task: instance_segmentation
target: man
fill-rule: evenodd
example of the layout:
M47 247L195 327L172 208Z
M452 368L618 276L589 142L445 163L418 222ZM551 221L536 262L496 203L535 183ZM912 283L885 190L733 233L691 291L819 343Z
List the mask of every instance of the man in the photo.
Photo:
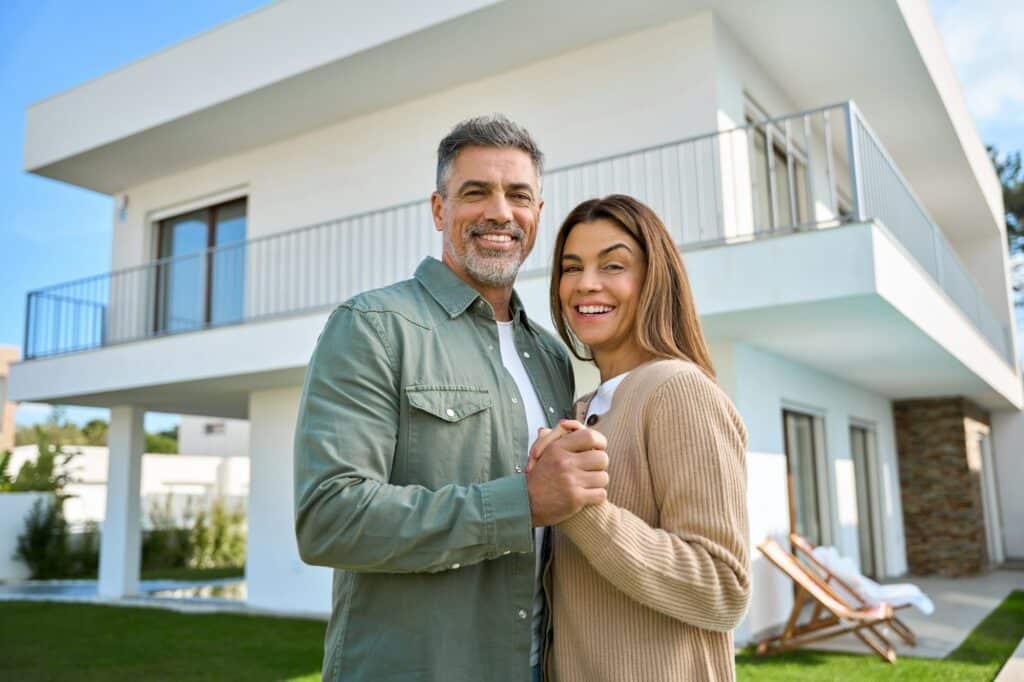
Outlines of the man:
M533 245L543 203L540 196L541 153L527 131L501 116L470 119L456 126L438 147L437 188L431 199L435 228L443 233L443 262L425 258L411 280L354 297L332 313L311 360L300 407L295 450L297 539L303 561L335 568L333 613L326 636L323 675L325 680L527 680L538 674L546 628L540 579L543 529L605 499L607 458L604 437L584 428L551 444L526 476L523 472L533 436L567 414L574 394L571 367L565 348L528 319L512 287L517 271Z

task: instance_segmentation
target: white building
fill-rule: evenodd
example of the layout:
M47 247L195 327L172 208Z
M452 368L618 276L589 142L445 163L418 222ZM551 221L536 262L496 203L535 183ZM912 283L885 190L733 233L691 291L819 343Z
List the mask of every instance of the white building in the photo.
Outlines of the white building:
M794 527L861 560L866 571L885 579L911 570L971 571L1024 549L1000 530L1024 519L1002 469L1020 471L1022 384L1012 326L1001 192L924 0L825 3L806 0L641 0L619 3L460 0L368 3L283 0L28 108L24 166L31 172L116 196L111 273L31 293L25 360L11 369L12 399L111 406L111 469L100 581L103 594L128 594L136 587L142 414L148 410L250 420L248 599L256 606L285 610L329 611L330 572L300 562L292 529L292 439L303 372L331 307L360 290L407 278L425 253L440 254L427 209L438 141L460 118L503 111L532 130L548 156L543 223L518 287L534 319L547 322L547 261L558 221L578 200L615 191L636 194L665 217L683 251L721 382L749 425L751 544ZM790 586L755 552L755 597L740 640L784 618L792 597Z

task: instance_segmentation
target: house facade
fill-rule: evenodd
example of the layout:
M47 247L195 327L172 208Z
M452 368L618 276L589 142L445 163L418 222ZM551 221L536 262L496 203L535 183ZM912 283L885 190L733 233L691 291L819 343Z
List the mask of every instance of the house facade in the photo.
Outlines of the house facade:
M783 538L792 529L855 558L871 576L985 570L1013 548L1003 528L1024 518L998 469L1020 468L1022 385L1011 313L1001 191L924 1L748 3L742 0L642 0L630 3L483 1L345 3L285 0L29 107L24 166L31 172L114 195L112 272L30 293L24 358L10 373L13 399L111 407L109 487L100 574L100 592L116 597L136 590L142 416L146 410L250 421L248 600L255 606L286 611L329 612L330 571L301 563L293 535L292 439L305 367L330 310L353 293L407 278L424 255L441 253L428 211L437 143L456 121L500 110L531 129L547 155L542 224L517 286L531 317L550 327L546 296L553 236L561 218L582 199L614 192L632 193L659 211L683 253L721 384L746 421L754 595L739 641L783 620L793 600L790 586L752 548L768 535ZM577 383L582 393L596 385L596 371L580 364Z

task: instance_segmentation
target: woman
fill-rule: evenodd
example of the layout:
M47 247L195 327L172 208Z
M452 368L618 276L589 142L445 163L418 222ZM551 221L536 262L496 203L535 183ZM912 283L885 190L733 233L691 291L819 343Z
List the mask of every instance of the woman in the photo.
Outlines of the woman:
M629 196L615 195L582 203L567 216L557 236L550 293L555 326L579 359L593 359L601 373L601 387L576 405L576 419L539 438L532 452L538 458L551 439L586 423L605 434L610 464L607 502L586 508L553 529L551 580L553 638L546 669L550 678L563 682L611 680L730 680L735 678L732 630L743 618L750 596L744 426L733 405L718 386L679 253L662 222L651 209Z

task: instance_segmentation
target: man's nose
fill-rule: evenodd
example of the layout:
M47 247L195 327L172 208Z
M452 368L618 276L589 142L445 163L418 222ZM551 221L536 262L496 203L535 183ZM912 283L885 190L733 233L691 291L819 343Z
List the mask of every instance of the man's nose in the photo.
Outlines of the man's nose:
M487 203L485 217L489 221L503 225L513 221L512 207L504 195L500 193L496 193Z

